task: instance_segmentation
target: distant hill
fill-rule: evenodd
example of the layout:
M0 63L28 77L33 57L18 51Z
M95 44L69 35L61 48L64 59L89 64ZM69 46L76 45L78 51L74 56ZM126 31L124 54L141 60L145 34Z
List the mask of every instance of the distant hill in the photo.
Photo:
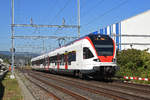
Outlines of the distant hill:
M17 52L16 51L15 56L26 56L35 57L40 55L40 54L29 52ZM7 51L0 51L0 55L2 55L11 56L11 52Z
M12 54L8 51L0 51L0 54L3 55L10 55Z
M30 62L31 58L41 55L39 54L38 54L30 52L16 52L15 55L15 64L18 65L26 65L30 64ZM11 63L11 52L7 51L0 51L0 58L4 59L5 62Z

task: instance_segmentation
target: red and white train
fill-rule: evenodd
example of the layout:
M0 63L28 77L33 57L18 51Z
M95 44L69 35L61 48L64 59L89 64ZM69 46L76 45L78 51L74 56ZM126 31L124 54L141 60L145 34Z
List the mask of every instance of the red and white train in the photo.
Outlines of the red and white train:
M94 76L92 77L103 79L112 77L115 73L117 68L115 56L116 56L116 48L114 40L107 35L95 34L90 34L86 36L85 36L66 45L62 47L50 52L34 58L32 59L31 60L32 64L32 68L38 70L47 70L54 73L68 73L72 74L81 78L83 78L87 76Z

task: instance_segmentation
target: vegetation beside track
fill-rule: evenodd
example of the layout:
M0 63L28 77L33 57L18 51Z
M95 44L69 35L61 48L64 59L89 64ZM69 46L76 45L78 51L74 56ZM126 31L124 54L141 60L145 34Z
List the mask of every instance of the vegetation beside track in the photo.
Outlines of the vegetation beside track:
M4 90L0 91L1 94L3 91L3 94L1 98L0 99L5 100L23 100L23 96L21 94L21 89L19 87L18 83L16 79L10 79L10 72L8 72L4 79L3 81L2 79L2 83L1 83L3 87L3 89Z
M117 61L118 65L120 68L121 69L117 72L117 76L126 76L135 77L150 78L150 53L147 52L147 50L142 51L140 50L133 49L129 49L127 50L123 50L117 53ZM137 82L144 83L149 83L150 85L150 82L142 81L138 81L134 80Z

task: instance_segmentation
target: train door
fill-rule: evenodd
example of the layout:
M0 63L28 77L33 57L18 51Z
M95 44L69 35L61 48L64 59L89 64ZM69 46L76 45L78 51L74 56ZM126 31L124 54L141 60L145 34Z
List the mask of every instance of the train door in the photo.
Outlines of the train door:
M45 70L46 70L46 60L45 56L42 60L43 64L42 62L42 69Z
M57 54L57 70L59 70L60 66L60 56L61 55Z
M48 59L49 62L48 67L50 70L51 61L51 57L49 57L49 61Z
M94 59L92 59L94 56L89 47L83 47L83 61L84 69L87 69L92 68L92 60Z
M64 55L65 65L65 69L68 69L68 53L66 51Z
M46 70L49 70L49 57L50 56L46 57Z
M83 67L83 54L82 56L83 52L83 48L81 43L75 46L77 47L73 48L76 50L76 61L74 65L75 69L78 70L82 69Z
M43 62L44 70L47 70L47 57L44 57Z

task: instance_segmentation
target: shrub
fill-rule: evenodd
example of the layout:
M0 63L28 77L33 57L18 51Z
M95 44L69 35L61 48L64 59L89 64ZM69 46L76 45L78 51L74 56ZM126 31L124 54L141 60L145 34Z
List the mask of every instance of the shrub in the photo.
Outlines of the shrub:
M117 63L120 68L120 69L117 73L117 75L126 76L132 76L145 77L149 77L150 79L150 53L148 53L145 49L144 51L133 49L129 49L127 50L123 50L117 53Z

